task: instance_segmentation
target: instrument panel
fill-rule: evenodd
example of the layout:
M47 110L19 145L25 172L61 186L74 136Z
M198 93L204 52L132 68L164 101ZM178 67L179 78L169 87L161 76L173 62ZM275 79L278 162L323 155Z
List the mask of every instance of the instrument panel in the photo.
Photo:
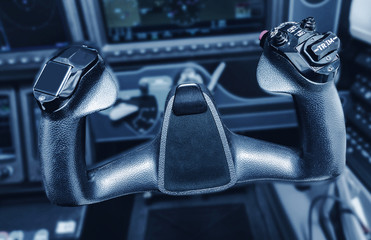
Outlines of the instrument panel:
M23 168L21 147L19 143L20 141L20 133L17 125L18 119L18 113L13 109L16 109L16 100L15 91L11 89L0 90L0 158L0 185L5 184L13 184L24 180L24 175Z
M115 1L99 0L105 21L104 24L106 31L106 36L109 43L134 42L186 38L232 34L258 31L266 26L266 1L252 0L246 1L234 0L230 1L216 0L158 0L154 1L146 0L138 0Z
M176 59L193 58L198 56L215 55L257 51L260 51L258 41L259 29L268 28L282 19L281 12L277 10L283 8L283 0L276 1L268 0L261 1L253 0L215 1L208 0L174 1L170 0L158 1L135 0L121 1L91 1L81 0L85 21L95 26L86 26L89 38L101 47L101 53L111 62L131 61L129 62L150 61L157 59L165 60L171 58Z

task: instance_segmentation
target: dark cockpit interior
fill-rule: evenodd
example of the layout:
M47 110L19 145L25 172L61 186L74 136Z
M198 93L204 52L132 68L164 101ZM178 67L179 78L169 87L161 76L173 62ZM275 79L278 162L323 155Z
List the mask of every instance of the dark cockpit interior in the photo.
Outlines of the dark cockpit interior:
M215 239L352 239L371 240L371 76L371 3L366 0L35 0L0 0L0 240L97 239Z

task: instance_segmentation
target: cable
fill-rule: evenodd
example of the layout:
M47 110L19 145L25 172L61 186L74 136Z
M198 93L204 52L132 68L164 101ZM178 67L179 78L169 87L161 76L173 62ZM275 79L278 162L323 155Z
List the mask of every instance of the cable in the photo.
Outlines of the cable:
M312 235L312 214L315 204L321 200L325 200L330 199L336 202L338 202L347 207L348 208L344 208L341 210L346 210L341 213L350 213L354 215L360 223L365 234L369 234L369 230L370 231L368 227L364 225L358 215L353 211L349 205L340 198L336 196L326 195L320 195L313 199L310 206L308 218L308 224L309 240L312 240L313 236Z
M353 210L348 208L343 208L345 209L341 209L340 212L342 214L350 214L354 216L356 218L365 234L370 234L371 232L371 230L363 223L361 219Z

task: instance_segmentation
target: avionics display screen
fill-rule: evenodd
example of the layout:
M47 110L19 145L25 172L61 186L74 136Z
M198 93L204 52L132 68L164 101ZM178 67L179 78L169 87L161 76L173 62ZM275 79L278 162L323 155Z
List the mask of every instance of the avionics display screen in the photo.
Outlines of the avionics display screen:
M263 29L265 25L266 5L266 0L100 0L101 6L105 20L105 24L107 37L109 43L117 43L139 41L146 41L168 39L197 37L254 32Z
M30 94L27 94L27 107L31 110L30 123L30 127L29 131L31 132L32 138L32 142L37 145L38 141L38 132L40 124L41 115L41 111L36 102L32 93L28 93ZM33 148L33 153L32 151L33 156L35 159L39 159L39 151L37 151L37 148Z
M0 53L12 51L46 48L59 47L66 45L69 41L69 34L67 33L67 29L64 23L65 22L62 3L58 0L4 0L0 2Z
M0 162L14 160L15 158L15 150L13 145L11 129L11 116L10 102L9 97L5 96L0 96L0 150Z

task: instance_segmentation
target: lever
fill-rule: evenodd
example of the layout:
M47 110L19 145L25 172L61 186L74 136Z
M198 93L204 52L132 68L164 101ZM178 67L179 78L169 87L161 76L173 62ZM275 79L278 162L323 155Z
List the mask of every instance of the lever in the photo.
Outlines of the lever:
M208 88L210 92L213 92L226 66L225 62L221 62L215 70L212 75L210 81L208 85Z

